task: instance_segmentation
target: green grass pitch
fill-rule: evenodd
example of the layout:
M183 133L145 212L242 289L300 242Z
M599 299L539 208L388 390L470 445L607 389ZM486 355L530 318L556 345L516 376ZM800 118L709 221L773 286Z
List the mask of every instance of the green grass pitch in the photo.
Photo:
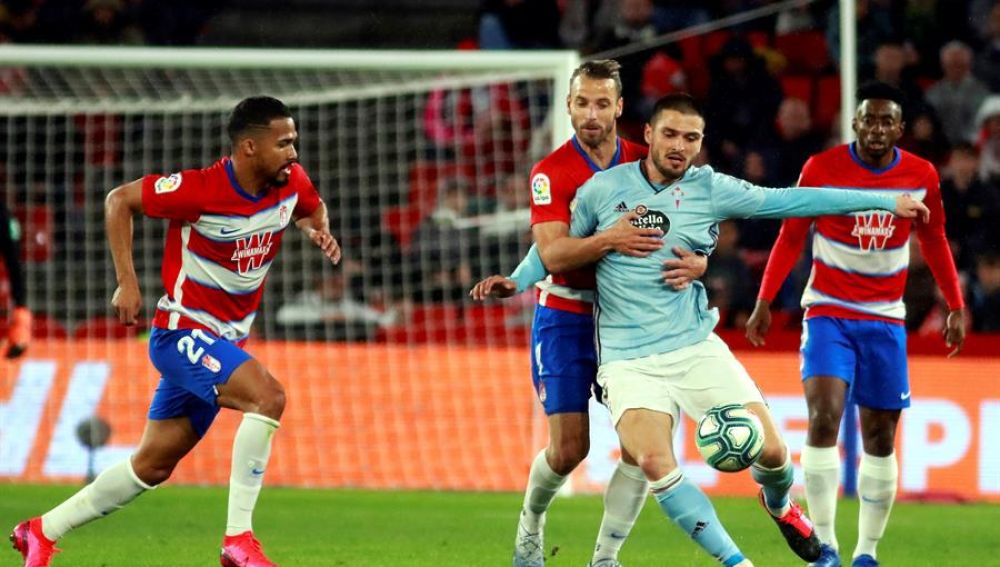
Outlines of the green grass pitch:
M292 489L265 487L256 512L255 529L273 560L284 567L343 566L401 567L436 566L508 566L521 495L509 493L391 492ZM123 511L77 530L63 540L52 567L177 567L218 565L218 547L225 522L226 490L219 488L180 487L167 485L143 496ZM933 567L1000 565L1000 505L940 505L897 503L879 554L886 567L927 565ZM620 557L626 567L663 566L717 566L662 515L654 500L650 499ZM549 515L546 536L549 567L584 567L588 561L601 515L601 499L593 495L557 499ZM744 552L760 567L803 565L785 547L777 529L752 499L713 498L719 514ZM7 531L19 520L42 512L71 494L77 487L0 484L0 527ZM838 512L838 532L843 550L850 554L856 538L857 503L844 500ZM0 567L21 565L18 554L10 548L0 553Z

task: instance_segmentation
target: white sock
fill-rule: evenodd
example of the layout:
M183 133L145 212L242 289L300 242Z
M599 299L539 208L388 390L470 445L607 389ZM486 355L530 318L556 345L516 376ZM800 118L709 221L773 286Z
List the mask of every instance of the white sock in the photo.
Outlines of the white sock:
M547 462L544 449L535 458L530 469L527 488L526 488L520 522L529 533L537 533L544 525L545 514L551 502L555 495L566 481L568 477L560 475L553 471Z
M814 524L818 538L835 550L839 548L835 530L835 520L840 479L841 461L838 447L822 448L804 445L800 459L804 474L806 499L810 518Z
M648 483L640 467L620 461L607 486L604 497L604 513L593 556L593 561L604 559L616 559L621 547L631 530L645 503L648 489Z
M273 435L279 426L279 422L263 415L252 413L244 413L242 421L234 438L233 447L226 535L231 536L252 530L252 516L263 481L263 475L269 459Z
M859 469L858 492L860 501L859 520L859 539L853 557L866 554L876 558L876 547L884 532L895 498L897 490L898 465L894 454L884 457L878 457L863 453Z
M42 516L42 529L45 537L52 541L56 541L68 532L93 520L107 515L121 508L147 490L154 488L137 477L133 470L129 458L105 469L92 482L47 513Z

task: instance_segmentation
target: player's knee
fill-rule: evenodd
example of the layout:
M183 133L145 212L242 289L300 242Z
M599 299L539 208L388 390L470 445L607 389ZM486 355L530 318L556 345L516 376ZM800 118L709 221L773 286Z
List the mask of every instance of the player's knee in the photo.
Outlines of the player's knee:
M887 425L880 425L880 426L872 428L863 435L863 445L865 453L873 456L884 457L890 455L894 451L895 439L895 428Z
M677 468L677 464L674 458L666 452L654 451L646 451L635 455L635 460L648 480L655 481L661 479Z
M822 409L811 409L809 415L809 420L808 429L810 441L817 442L817 441L826 442L832 439L835 443L839 431L840 419L840 415L835 412Z
M548 456L552 470L556 473L563 476L570 474L582 461L586 456L589 450L589 440L581 438L571 438L562 440L550 448Z
M136 476L144 483L150 486L156 486L166 481L171 475L177 463L145 459L140 455L137 454L132 460L132 468Z
M277 420L281 418L286 404L286 396L284 387L274 378L269 375L265 386L261 388L258 394L256 402L256 412L267 417Z
M786 448L784 442L780 439L774 440L766 440L765 444L757 461L761 466L769 468L778 468L785 464L786 456Z

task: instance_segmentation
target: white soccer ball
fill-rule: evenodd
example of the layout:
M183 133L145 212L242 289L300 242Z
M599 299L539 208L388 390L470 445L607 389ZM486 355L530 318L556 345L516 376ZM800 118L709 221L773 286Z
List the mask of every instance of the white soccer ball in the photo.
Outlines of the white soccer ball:
M760 455L764 444L764 436L763 427L759 419L755 414L739 404L727 404L714 407L707 411L698 424L696 431L696 444L702 456L711 467L723 472L736 472L746 469L754 463Z

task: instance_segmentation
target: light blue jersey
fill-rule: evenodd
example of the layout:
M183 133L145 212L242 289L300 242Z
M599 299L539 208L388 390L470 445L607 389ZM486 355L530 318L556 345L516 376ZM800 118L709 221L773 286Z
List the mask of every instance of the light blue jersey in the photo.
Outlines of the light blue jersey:
M777 218L814 216L875 209L895 210L895 198L861 191L827 191L796 189L767 189L715 171L710 167L690 167L681 179L669 185L658 186L651 183L641 169L642 162L630 162L596 174L578 191L572 216L571 237L585 237L610 228L625 212L634 211L641 216L633 224L646 228L660 228L664 233L665 246L645 258L630 257L616 252L608 253L597 265L597 297L595 303L598 354L601 363L630 359L668 352L701 342L708 337L718 321L717 309L709 309L705 286L698 280L682 291L676 291L663 282L663 261L675 257L671 248L678 247L710 254L716 246L720 221L730 218Z

